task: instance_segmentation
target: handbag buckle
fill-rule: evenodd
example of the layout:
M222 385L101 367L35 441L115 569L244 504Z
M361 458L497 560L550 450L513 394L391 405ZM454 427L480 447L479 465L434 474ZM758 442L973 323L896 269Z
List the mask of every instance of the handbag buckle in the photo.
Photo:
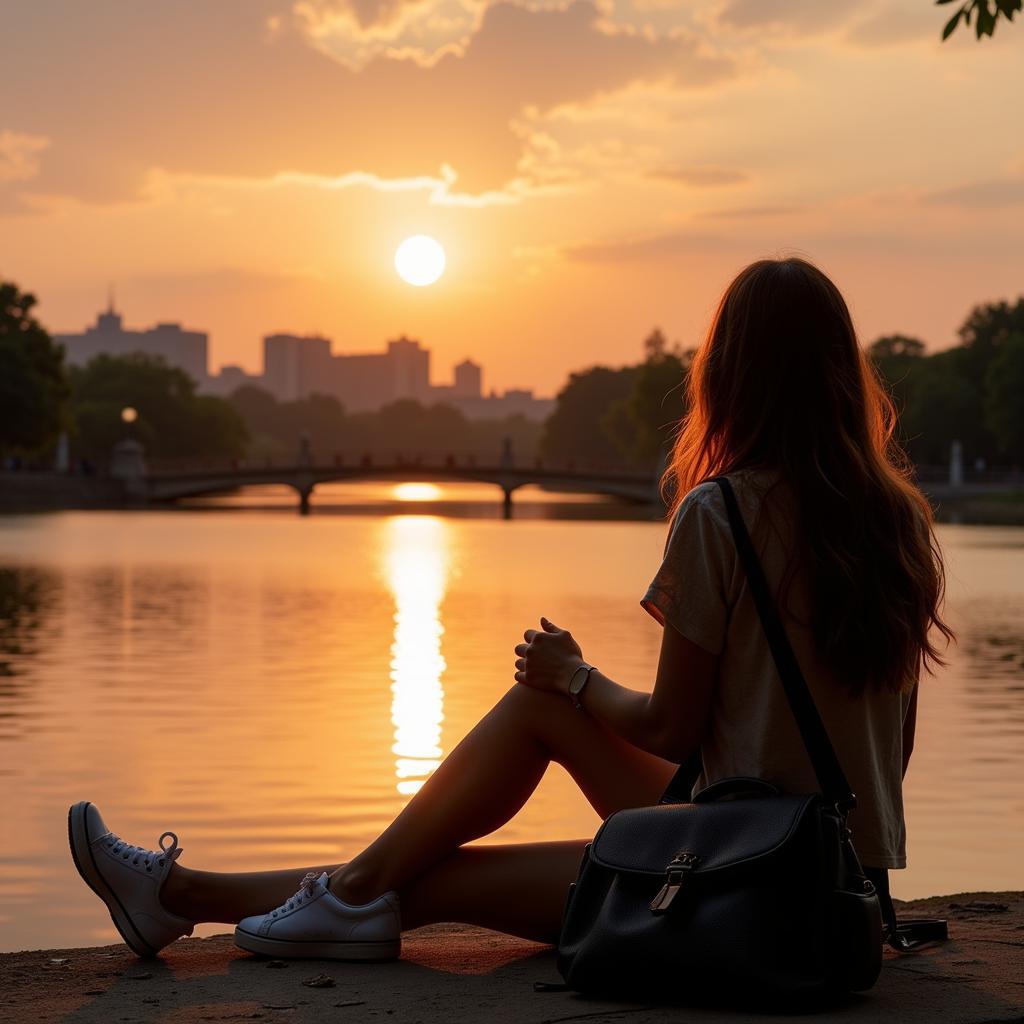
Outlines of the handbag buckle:
M666 913L682 887L687 874L692 871L701 858L688 851L681 851L673 857L666 869L666 881L650 905L650 910L655 914L661 914Z

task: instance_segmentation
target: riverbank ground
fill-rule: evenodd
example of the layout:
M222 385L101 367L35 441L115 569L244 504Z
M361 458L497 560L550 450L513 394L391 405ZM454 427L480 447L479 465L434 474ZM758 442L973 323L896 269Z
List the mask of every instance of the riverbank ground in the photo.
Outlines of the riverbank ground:
M433 926L406 933L401 960L386 964L344 964L322 961L290 962L258 959L236 949L227 935L178 941L159 960L141 961L122 946L0 954L0 1022L15 1024L109 1024L196 1024L200 1022L261 1021L265 1024L374 1021L404 1024L559 1024L572 1021L639 1024L710 1022L736 1024L757 1021L891 1021L900 1024L1007 1024L1024 1021L1024 893L973 893L898 904L900 916L943 916L949 919L951 941L908 956L887 952L882 976L872 992L851 997L829 1012L795 1017L601 1000L566 992L534 992L534 981L558 982L553 948L462 925Z

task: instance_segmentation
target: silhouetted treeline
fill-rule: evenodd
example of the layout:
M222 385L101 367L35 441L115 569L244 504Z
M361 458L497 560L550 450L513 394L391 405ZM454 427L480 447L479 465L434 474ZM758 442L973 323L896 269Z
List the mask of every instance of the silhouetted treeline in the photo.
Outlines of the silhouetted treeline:
M599 366L573 373L557 397L555 409L546 421L541 446L542 457L555 463L577 463L582 466L655 471L662 452L670 442L671 432L684 413L684 380L693 350L683 351L678 345L670 348L661 330L655 329L644 342L644 360L638 364L615 368Z
M923 341L898 335L881 337L867 351L893 395L899 417L898 436L918 466L948 465L953 440L961 442L967 466L1019 468L1024 462L1024 300L1002 302L975 306L960 329L958 346L929 354ZM685 376L693 351L669 346L659 329L646 339L643 362L616 368L597 366L573 373L557 397L556 408L546 422L540 450L547 459L655 471L685 410Z
M519 415L492 420L468 420L458 409L442 404L425 406L411 399L401 399L372 412L348 413L335 397L317 394L299 400L279 402L268 391L252 386L243 386L230 395L229 402L245 422L250 436L247 454L254 458L283 462L297 459L304 438L314 462L329 463L339 458L348 464L365 456L436 462L450 456L461 459L471 456L480 463L497 464L506 438L511 440L513 456L518 460L535 459L542 426Z
M0 456L28 456L53 443L69 423L69 388L63 360L63 352L32 314L37 299L31 293L22 293L15 283L0 281Z
M119 356L97 355L85 366L69 368L71 391L71 454L94 466L105 466L114 445L128 435L143 444L147 459L155 461L193 458L199 454L212 459L237 458L244 454L249 436L245 424L235 409L222 398L196 393L196 384L186 371L167 365L160 357L138 353ZM127 406L135 410L137 419L127 424L121 415Z
M1024 463L1024 297L1013 304L1002 302L975 306L959 330L960 345L930 354L921 340L898 335L879 338L867 350L892 391L900 417L900 438L911 457L919 466L949 463L952 441L961 441L966 464L1020 466Z

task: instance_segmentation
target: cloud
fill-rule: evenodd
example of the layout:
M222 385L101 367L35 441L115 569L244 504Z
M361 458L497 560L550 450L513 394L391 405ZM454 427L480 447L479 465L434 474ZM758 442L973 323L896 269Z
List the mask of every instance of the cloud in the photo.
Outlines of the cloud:
M712 249L719 250L730 245L720 237L687 231L679 231L615 240L578 243L561 247L560 256L571 261L587 263L615 263L655 261L665 259L672 259L684 254L699 254Z
M354 171L338 176L328 176L294 172L282 172L265 178L236 176L199 175L187 173L167 173L158 169L151 171L142 190L146 197L159 201L169 201L194 188L237 190L261 190L299 187L326 191L365 188L380 192L426 192L430 203L443 206L480 207L515 203L533 190L529 184L515 179L503 190L473 194L459 192L453 188L458 176L451 167L444 165L437 176L424 175L408 178L385 178L370 172Z
M800 213L802 208L798 206L788 205L764 206L750 206L720 209L700 212L697 216L704 218L720 219L751 218L768 218L780 216L789 216Z
M876 47L902 44L913 41L939 42L941 30L947 16L926 3L908 5L900 0L887 0L880 9L853 25L846 34L845 40L854 45L866 47Z
M1024 203L1024 177L1008 177L963 185L930 193L923 197L926 203L948 205L971 209L999 208Z
M720 26L747 31L788 32L795 35L808 35L831 31L849 20L851 13L851 5L832 0L725 0L717 14L717 21Z
M549 7L500 2L485 8L462 51L446 50L429 65L389 52L376 54L357 70L334 53L344 32L367 32L361 18L383 27L403 26L407 7L374 9L338 22L339 5L318 4L318 38L311 40L309 14L289 13L282 0L211 3L199 0L149 6L134 17L120 0L97 0L87 5L38 0L12 8L6 29L22 43L0 63L0 93L20 97L19 113L52 140L31 186L37 195L65 195L96 203L137 200L152 168L174 174L265 179L286 172L333 179L359 168L382 179L435 178L441 166L454 168L462 198L517 189L525 141L511 126L527 110L543 111L616 93L641 81L681 91L705 87L736 76L735 63L688 29L658 34L608 23L602 0L571 0ZM49 54L47 76L37 75L38 54Z
M314 46L352 70L359 70L379 56L411 60L422 66L430 67L447 54L462 55L481 23L487 5L470 0L417 0L403 3L392 0L304 0L295 5L294 11L299 24Z
M706 188L742 184L750 181L750 175L744 171L712 166L665 166L648 172L647 177L657 181L662 181L700 188Z
M46 136L19 133L4 129L0 134L0 182L23 181L30 180L39 173L39 155L50 145L50 141Z

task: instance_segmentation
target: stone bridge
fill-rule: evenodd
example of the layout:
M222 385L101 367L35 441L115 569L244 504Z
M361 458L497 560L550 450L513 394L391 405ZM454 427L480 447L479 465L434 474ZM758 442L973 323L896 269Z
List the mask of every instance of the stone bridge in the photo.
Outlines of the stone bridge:
M430 463L417 461L381 462L365 457L351 464L267 466L239 465L197 469L153 468L118 474L134 498L148 502L170 502L184 498L230 492L251 486L284 485L297 491L301 513L309 513L311 495L317 485L330 482L371 480L440 482L468 481L492 484L502 490L506 518L511 514L512 494L520 487L533 484L554 490L610 496L638 503L659 502L657 475L616 472L568 466L549 467L539 462L531 466L518 466L507 459L493 465L460 464L453 458Z

